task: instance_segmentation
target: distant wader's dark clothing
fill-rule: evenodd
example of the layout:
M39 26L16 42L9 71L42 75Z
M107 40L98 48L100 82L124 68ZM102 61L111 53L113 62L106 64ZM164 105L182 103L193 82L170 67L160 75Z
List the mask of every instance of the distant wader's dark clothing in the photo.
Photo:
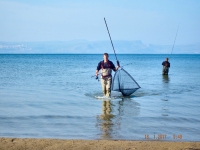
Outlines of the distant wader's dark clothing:
M169 70L170 66L170 63L167 61L165 61L162 63L163 67L162 74L164 75L168 75Z
M112 78L112 70L115 71L116 71L116 69L113 63L113 62L108 60L108 62L104 63L104 61L100 61L98 64L97 68L98 72L101 68L101 80L102 88L104 96L109 96L110 98L111 94L111 90Z

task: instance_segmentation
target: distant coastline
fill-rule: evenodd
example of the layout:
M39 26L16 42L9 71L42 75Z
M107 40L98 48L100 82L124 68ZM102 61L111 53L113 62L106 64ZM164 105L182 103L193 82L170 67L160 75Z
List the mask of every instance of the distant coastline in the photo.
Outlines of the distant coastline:
M73 41L60 41L38 42L0 42L0 54L100 54L104 52L113 53L113 50L111 46L110 41L93 41L79 40L75 40ZM152 44L146 45L139 40L135 41L130 41L116 40L118 41L113 41L115 48L117 54L170 54L172 49L172 45L158 45ZM173 54L200 54L200 44L192 44L188 45L175 45L173 50Z

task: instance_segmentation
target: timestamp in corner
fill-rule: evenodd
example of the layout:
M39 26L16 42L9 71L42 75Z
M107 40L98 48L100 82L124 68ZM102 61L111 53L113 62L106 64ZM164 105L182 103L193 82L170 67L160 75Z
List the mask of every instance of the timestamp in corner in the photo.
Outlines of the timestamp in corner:
M149 134L145 134L144 137L145 140L167 140L167 138L169 138L173 140L182 140L183 137L182 134L175 134L168 136L170 135L164 134L155 134L151 135Z

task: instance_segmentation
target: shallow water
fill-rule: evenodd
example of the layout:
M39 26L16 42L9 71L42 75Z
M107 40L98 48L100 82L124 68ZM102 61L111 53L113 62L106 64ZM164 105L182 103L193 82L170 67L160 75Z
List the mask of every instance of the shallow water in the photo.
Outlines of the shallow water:
M78 139L112 139L145 140L193 141L200 141L200 118L199 120L200 112L200 79L199 75L200 69L200 55L172 55L170 59L171 67L169 72L169 76L161 76L162 68L161 64L167 55L117 55L117 56L125 70L129 72L141 87L141 88L129 97L122 97L120 93L112 92L112 100L97 99L94 97L102 95L100 82L90 77L95 74L96 67L99 61L103 59L101 55L83 55L0 55L0 137L22 137L45 138ZM110 59L115 63L114 55L110 55Z

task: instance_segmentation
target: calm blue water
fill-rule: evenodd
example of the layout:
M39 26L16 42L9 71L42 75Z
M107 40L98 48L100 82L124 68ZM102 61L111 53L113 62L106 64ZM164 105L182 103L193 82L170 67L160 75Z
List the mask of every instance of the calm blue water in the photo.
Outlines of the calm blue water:
M95 96L102 95L101 84L95 78L91 78L95 73L96 67L98 62L103 59L101 55L0 55L0 137L14 137L49 138L72 139L105 139L150 140L189 141L200 141L200 71L200 55L172 55L170 59L171 66L168 77L161 75L162 69L161 63L167 55L127 55L117 55L117 56L125 70L130 73L142 88L129 97L123 98L120 93L114 92L112 94L113 99L109 102L102 99L96 99ZM110 55L110 60L115 61L114 55Z

